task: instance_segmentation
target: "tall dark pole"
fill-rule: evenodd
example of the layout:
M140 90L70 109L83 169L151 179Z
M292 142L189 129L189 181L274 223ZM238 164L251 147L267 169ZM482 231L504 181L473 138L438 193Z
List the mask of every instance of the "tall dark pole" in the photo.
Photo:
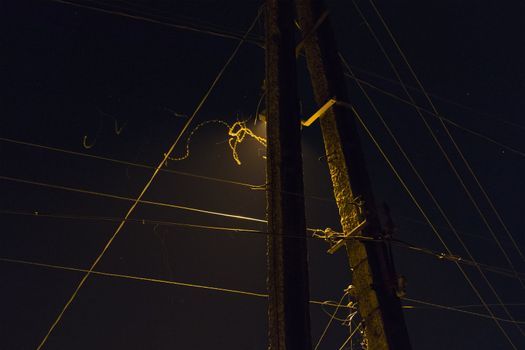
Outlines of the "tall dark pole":
M357 301L360 315L364 323L365 334L369 350L406 350L411 348L400 301L396 294L396 277L393 265L384 244L376 242L348 239L345 243L352 274L353 295ZM361 235L373 237L381 237L381 229L358 136L357 126L350 110L336 103L320 120L325 146L326 155L333 184L334 193L339 211L343 233L348 235L360 224L366 222L363 229L356 232ZM317 104L321 106L331 98L348 103L348 95L339 59L334 36L328 18L318 25L317 21L326 11L322 0L296 0L299 24L305 34L304 47L312 84Z
M267 193L268 241L268 250L267 254L269 303L268 315L269 325L269 348L273 350L311 350L306 234L304 201L299 110L297 91L294 28L294 0L266 0L266 91L267 121L267 173L268 189Z

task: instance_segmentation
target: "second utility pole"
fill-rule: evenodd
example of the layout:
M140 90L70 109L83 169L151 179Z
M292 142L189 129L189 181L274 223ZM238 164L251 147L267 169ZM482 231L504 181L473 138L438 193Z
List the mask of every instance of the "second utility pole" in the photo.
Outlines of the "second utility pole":
M348 94L335 42L335 38L326 15L326 11L322 0L296 0L299 24L304 34L304 48L317 106L322 106L332 98L347 105L336 104L324 114L320 121L324 141L327 160L333 184L334 194L339 211L343 233L340 241L346 249L352 273L352 295L357 302L357 306L364 325L368 350L407 350L411 349L400 301L396 294L397 281L394 269L384 244L374 240L381 237L381 228L376 209L369 179L365 166L354 116L348 108ZM351 238L355 234L369 237L373 240L367 242Z
M268 310L269 346L270 350L311 350L306 235L299 110L297 87L293 14L294 10L293 0L266 0L266 96L267 118L267 178L268 253L267 251L269 305Z

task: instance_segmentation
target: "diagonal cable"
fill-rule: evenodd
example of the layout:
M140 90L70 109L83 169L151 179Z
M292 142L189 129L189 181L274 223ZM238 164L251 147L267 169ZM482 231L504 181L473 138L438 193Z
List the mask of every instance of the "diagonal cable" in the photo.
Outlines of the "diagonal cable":
M448 128L441 118L440 123L457 152L489 205L518 253L525 263L525 255L519 247L513 236L508 228L499 212L474 171ZM423 93L435 114L439 114L435 106L412 67L407 58L375 4L373 0L369 0L373 8L397 49L403 59L411 74L414 78L419 88ZM485 224L494 238L499 248L503 250L500 242L487 220L484 216L479 207L461 179L457 171L448 157L444 149L440 146L442 152L454 171L482 219ZM439 144L439 142L430 127L427 127L431 133L434 140ZM505 251L503 252L510 266L514 267ZM398 76L399 81L403 84L402 79ZM406 89L407 95L410 95ZM370 30L372 28L368 26Z
M416 108L416 110L430 134L432 138L440 150L454 174L476 210L480 217L499 247L512 270L516 270L511 260L482 211L461 177L453 163L432 129L423 115L420 109ZM405 85L403 80L393 62L363 14L354 0L354 5L367 26L371 34L379 46L382 52L389 63L397 78L403 87L404 92L406 93L412 103L415 104L415 102ZM375 6L372 0L369 0L383 24L389 33L390 37L394 42L405 62L409 67L416 80L417 79L406 58L396 41L387 25ZM502 303L499 295L485 275L479 267L478 270L491 291L498 300L498 302ZM474 260L468 249L459 236L457 238L471 259ZM513 317L507 308L503 307L506 314L512 319ZM507 335L505 336L514 348L515 346ZM470 167L466 159L462 157L467 167ZM519 326L518 329L523 336L525 333ZM462 154L456 143L456 148L461 156ZM520 280L521 285L525 290L525 284ZM440 119L441 124L446 128L444 122ZM475 181L477 179L472 171ZM478 180L478 186L481 186ZM434 109L435 113L438 114L436 110ZM451 139L454 144L455 142L453 139ZM503 328L499 329L503 331Z
M157 166L155 170L137 198L129 209L121 222L118 226L89 269L84 275L71 296L63 307L58 315L39 344L36 349L39 350L43 348L52 332L61 320L64 314L76 297L78 293L86 281L100 261L112 243L124 226L127 220L133 212L155 179L160 170L164 165L166 161L175 148L182 136L196 116L219 81L227 68L232 61L243 44L246 38L255 25L262 12L260 9L256 17L244 35L242 40L239 41L232 53L211 84L193 113L187 121L179 134L171 146L165 154L162 160Z
M400 183L414 203L440 241L448 253L448 254L453 255L450 249L432 222L403 179L381 146L371 132L361 117L357 112L353 106L346 106L350 108L370 138L389 166ZM498 327L513 347L513 348L517 350L517 348L512 341L509 336L483 298L480 293L458 261L455 262L459 269L478 298L485 306L490 315ZM485 276L477 263L476 264L483 277ZM508 316L512 319L512 315Z
M28 184L54 189L64 190L65 191L84 194L113 199L126 201L134 203L139 203L182 210L217 216L225 217L229 218L262 223L266 223L266 220L245 216L220 212L196 208L174 204L148 200L141 199L144 194L142 194L137 198L128 197L107 193L88 190L71 187L40 182L4 176L0 175L0 180L10 181L12 182ZM128 214L123 220L127 220L129 216Z
M337 304L338 306L336 307L323 331L317 342L315 347L314 350L317 350L325 336L333 321L336 317L339 307L348 293L346 292L345 292Z
M520 273L517 278L513 271L500 267L471 261L460 256L438 252L422 247L414 245L399 239L389 238L387 241L406 249L432 256L442 261L455 262L468 266L478 266L487 271L515 279L518 278L525 281L525 273ZM267 231L249 228L236 227L214 226L198 224L141 218L134 219L128 218L125 222L146 225L144 224L168 227L182 227L194 229L239 233L245 236L248 234L252 235L267 236L273 234ZM30 217L59 219L66 220L76 220L120 223L124 218L101 216L93 216L57 213L48 213L36 211L31 212L15 210L0 209L0 215L9 215ZM319 240L317 235L320 229L306 228L313 234L308 236L289 234L283 234L283 237L304 240ZM368 242L385 243L385 237L376 238L353 235L349 239L359 240Z
M10 138L0 137L0 142L2 142L35 148L84 158L100 160L122 165L131 166L138 168L156 170L155 166L118 159L81 152L50 146ZM227 179L214 177L171 169L162 167L160 170L162 172L189 177L210 181L240 186L255 190L265 189L268 192L270 189L265 188L266 184L258 184L258 185ZM285 191L281 191L279 192L326 202L334 202L333 199L311 195L296 194Z
M160 284L207 290L225 293L241 295L262 298L268 298L268 294L220 287L184 282L137 276L92 270L90 273L94 275L103 276L113 278L132 280ZM0 257L0 262L23 265L66 271L87 273L90 270L67 266L37 262L33 261L19 259L15 259L4 257ZM322 306L326 305L337 308L347 308L347 305L343 305L331 302L311 300L308 303Z
M114 10L83 4L77 2L65 0L47 0L49 1L62 4L94 11L107 14L123 17L130 19L162 25L182 30L197 32L213 36L237 40L241 42L250 42L258 45L262 45L262 41L244 36L234 33L219 30L211 28L199 27L192 25L173 23L168 22L143 15L136 15L122 11Z
M345 76L353 80L358 84L359 83L394 99L405 104L418 109L425 113L434 117L440 119L456 128L466 132L479 138L503 148L521 157L525 157L525 152L517 149L482 133L471 129L458 123L458 122L445 117L419 105L413 103L401 97L396 94L381 88L356 76L355 74L345 73Z

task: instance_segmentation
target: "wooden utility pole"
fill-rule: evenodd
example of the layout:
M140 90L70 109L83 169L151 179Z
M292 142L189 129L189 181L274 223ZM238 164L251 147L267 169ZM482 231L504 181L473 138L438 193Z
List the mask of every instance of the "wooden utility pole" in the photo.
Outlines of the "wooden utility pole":
M400 301L396 294L397 278L391 261L388 256L385 244L374 240L368 241L352 239L353 234L377 238L381 237L381 229L375 205L370 182L365 166L354 117L350 110L339 103L335 103L320 120L334 193L340 215L343 234L350 236L344 242L352 272L352 296L356 299L359 312L364 324L365 333L369 350L407 350L411 348ZM322 0L296 0L299 24L305 36L303 45L316 101L319 106L323 106L331 99L348 104L349 100L333 32L326 14L326 9ZM320 25L318 21L322 16L326 17ZM355 230L359 225L363 225L361 229Z
M267 263L268 269L267 283L269 294L268 322L269 330L269 349L274 350L311 350L306 234L299 110L297 87L294 30L294 0L266 0L266 96L267 118L267 175L268 189L267 193L268 241Z

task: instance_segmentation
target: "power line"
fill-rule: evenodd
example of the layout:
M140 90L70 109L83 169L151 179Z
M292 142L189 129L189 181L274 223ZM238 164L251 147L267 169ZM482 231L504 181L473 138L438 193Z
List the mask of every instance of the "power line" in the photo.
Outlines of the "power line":
M243 37L238 43L230 56L215 78L199 103L191 116L186 122L179 134L171 146L164 155L163 159L157 166L150 178L137 198L133 203L117 228L95 260L91 265L90 269L86 272L69 299L66 303L40 343L36 349L39 350L43 347L50 335L63 316L63 315L75 298L85 282L104 255L118 234L126 223L125 219L128 219L145 194L178 143L180 139L200 110L213 90L227 68L234 58L244 42L247 36L251 31L257 22L262 12L259 8L257 15Z
M499 146L509 151L522 157L525 157L525 152L523 152L507 145L500 142L490 137L473 130L460 125L456 122L449 119L443 119L444 121L453 126L459 129L478 137L483 139L489 142Z
M371 132L353 106L349 105L347 107L351 109L358 120L370 138L389 166L400 183L414 203L444 247L449 255L453 255L450 249L441 236L422 207L413 194L393 164ZM455 263L470 286L482 303L486 306L486 303L480 293L457 260ZM507 333L495 317L494 320L499 328L511 344L513 344ZM490 308L487 305L486 308L490 315L495 316Z
M501 244L487 220L463 180L430 126L419 109L416 110L432 138L445 158L449 166L460 183L478 213L499 247L507 261L513 270L515 270L514 266L507 253ZM371 34L378 45L402 86L404 91L407 95L411 102L415 104L415 102L405 85L403 80L394 64L372 28L354 0L354 5L367 26ZM374 3L373 0L369 1L395 45L423 92L426 93L393 35ZM485 275L481 269L478 270L492 292L501 304L501 298ZM443 121L440 119L441 124L446 130L448 134L467 167L470 168L470 166L462 154ZM516 348L514 344L509 336L496 319L493 319L511 345ZM457 238L469 256L471 260L475 261L470 251L466 246L458 234ZM427 94L426 96L436 115L438 113ZM482 190L484 191L481 186L474 173L470 170L472 175ZM513 318L508 310L504 308L509 318ZM521 285L525 288L525 284L520 280ZM525 334L522 329L518 327L521 333ZM484 300L480 299L484 305L486 304ZM492 311L488 312L492 315ZM487 305L487 310L490 310Z
M217 216L229 218L262 223L266 223L266 220L259 219L251 217L213 211L167 203L147 200L142 200L140 195L138 198L133 198L100 192L58 185L51 184L29 180L21 179L12 177L2 176L0 174L0 180L4 180L18 183L29 184L49 188L84 194L113 199L139 203L182 210Z
M500 141L496 140L493 138L477 131L471 129L460 124L456 121L447 118L442 115L437 114L432 111L425 108L421 106L403 98L391 92L385 90L357 77L355 74L345 73L345 76L352 79L358 84L365 85L379 92L396 100L420 110L457 128L470 134L480 138L486 141L501 147L513 153L522 157L525 157L525 152L524 152L513 147L507 145ZM351 66L347 62L345 65Z
M453 164L448 155L421 113L420 109L416 109L424 122L429 132L450 166L475 208L511 267L513 267L513 264L494 232L487 219L484 215ZM439 120L442 126L457 152L489 204L523 261L525 261L525 257L503 220L469 163L446 125L441 118ZM428 102L435 114L439 115L438 111L423 86L390 29L375 4L373 0L369 1L392 41L403 59L411 74L416 81L421 91L425 96ZM399 73L375 34L362 12L358 10L361 16L366 22L368 27L376 41L380 46L383 53L389 62L396 75L401 84L405 85ZM412 102L415 102L405 86L405 92ZM359 9L358 5L354 1L354 5Z
M340 346L338 350L343 350L348 343L349 342L353 339L354 336L361 327L363 324L363 322L360 322L357 326L347 338L344 343Z
M61 153L82 157L106 161L118 164L140 168L154 170L154 166L138 163L112 158L91 154L55 147L38 144L9 138L0 137L0 141L20 145L46 150ZM252 188L257 188L261 186L237 181L213 177L175 170L164 167L159 170L163 172L206 180Z
M396 215L396 219L401 219L401 221L404 221L417 224L423 226L427 227L429 225L424 221L401 215ZM492 241L492 239L476 234L475 234L461 230L456 231L462 235L475 238L481 240L488 241ZM450 231L452 230L450 228L443 225L437 225L435 226L443 230Z
M152 7L144 6L137 3L120 0L107 1L85 0L86 1L117 9L130 11L138 13L144 16L154 17L157 19L168 20L173 21L174 19L178 20L180 24L185 24L189 23L190 26L194 27L198 21L200 25L199 29L214 31L216 31L222 34L228 34L238 39L241 40L244 34L228 30L227 28L214 24L208 23L199 19L184 16L177 14L173 19L174 13ZM252 37L258 40L263 40L260 35L255 37L250 34L248 37ZM125 6L115 4L115 2L119 2L129 5ZM169 14L168 16L159 15L158 13ZM151 12L152 9L157 14ZM145 12L146 9L150 12Z
M386 240L408 249L429 255L433 256L439 259L452 262L456 262L462 264L475 267L479 266L479 268L498 274L522 281L525 281L525 273L522 273L494 266L489 265L466 259L460 256L448 253L437 252L427 248L416 246L405 241L393 238Z
M128 218L125 222L143 225L151 225L169 227L182 227L186 228L238 233L244 235L249 234L267 236L273 234L267 231L249 228L216 226L185 223L179 222L141 218L134 219ZM414 251L430 255L442 261L457 262L470 266L475 266L474 262L460 256L437 252L427 248L417 246L402 240L389 237L369 237L354 235L347 239L359 240L364 242L377 243L392 243L398 246ZM124 218L102 216L46 213L38 211L31 212L27 211L0 209L0 215L13 215L40 218L46 218L70 220L78 220L108 222L121 222ZM519 278L525 281L525 273L518 273L518 277L513 271L507 269L477 262L481 268L494 273L515 279ZM318 237L288 234L284 233L284 237L289 238L300 239L319 240ZM307 232L318 233L320 229L307 228Z
M129 223L133 223L143 225L147 224L149 225L168 226L183 227L188 228L210 230L230 232L261 234L265 235L269 234L265 231L256 229L236 227L213 226L209 225L194 224L170 221L141 218L137 219L128 218L125 221ZM32 212L0 209L0 215L7 215L24 216L40 218L49 218L56 219L75 220L109 222L120 222L124 220L123 218L100 216L92 216L83 215L85 216L70 214L60 214L44 213L37 211Z
M482 307L482 305L476 304L470 304L466 305L455 305L452 307L459 308L475 308ZM508 302L503 305L508 306L521 306L519 307L525 306L525 303L508 303ZM494 303L492 304L487 304L490 306L500 306L503 304Z
M406 301L439 309L457 312L485 318L491 319L495 317L493 317L489 315L461 309L456 307L443 305L415 299L405 297L401 297L402 300ZM517 321L512 319L508 319L496 317L495 318L499 321L504 322L511 323L517 325L525 324L525 321Z
M0 137L0 142L3 142L46 150L75 156L93 159L100 160L123 165L146 169L155 170L154 166L138 163L123 160L81 152L50 146L8 138ZM214 177L182 171L174 170L164 167L159 170L163 172L183 176L228 184L244 187L254 190L262 190L269 191L270 189L266 188L266 184L257 185L238 181ZM281 190L282 193L290 194L321 201L330 202L334 202L333 199L310 195L306 195L290 193Z
M442 153L450 167L478 213L480 217L494 239L499 248L502 252L510 267L515 271L514 265L492 228L484 214L452 162L430 126L422 114L420 110L416 109L430 134ZM521 257L525 262L525 258L496 208L456 142L445 123L440 119L441 124L446 133L472 177L475 181L487 201ZM376 6L373 0L368 0L386 30L390 38L394 44L427 100L435 113L439 114L433 103L413 69L386 22ZM404 86L403 80L382 46L368 23L367 25L369 29L380 46L383 53L389 62L402 86ZM482 270L478 268L478 270L492 292L500 304L503 304L501 298L485 275ZM471 260L476 261L462 240L458 238ZM515 347L515 345L501 326L496 322L505 335L511 346ZM507 308L503 305L503 309L510 319L514 318ZM412 102L415 102L405 86L403 89ZM525 336L525 333L522 328L517 326L521 334ZM525 283L520 279L521 286L525 289ZM362 18L366 21L363 14L359 11ZM354 6L358 7L354 0Z
M108 277L146 282L192 288L239 295L261 298L268 298L268 294L220 287L206 285L160 279L138 276L91 270L60 265L43 263L25 260L0 257L1 262L25 265L66 271L79 272L85 273L90 272L90 274ZM345 308L348 306L324 301L310 300L309 303L317 305L326 305L338 308Z
M515 123L502 118L491 115L485 112L478 111L473 108L444 97L437 95L434 93L428 93L429 96L431 96L435 99L443 102L449 104L454 105L464 110L470 111L480 116L484 117L484 119L496 121L525 131L525 126L520 124ZM377 73L358 67L354 65L350 65L353 69L371 77L373 77L386 82L401 86L400 82L383 76ZM422 92L418 88L405 84L407 89L418 92ZM372 85L371 83L367 82L365 83ZM361 82L365 82L364 80Z
M98 7L81 4L72 1L62 0L47 0L49 1L94 11L102 13L124 17L129 19L147 22L170 27L182 30L196 32L213 36L237 40L241 42L249 41L260 46L261 45L261 41L255 39L243 38L244 36L233 33L223 32L211 29L201 28L194 26L182 24L171 23L156 19L139 15L134 15L129 13L111 10Z
M327 332L336 316L337 313L339 309L339 306L337 306L331 315L329 320L322 333L318 340L314 349L315 350L317 350L319 347ZM347 296L348 292L345 292L342 296L337 305L341 305L345 297Z
M197 27L191 24L182 24L170 23L145 16L154 16L166 20L172 20L172 18L141 12L146 15L138 16L118 11L114 11L64 0L48 0L55 2L76 7L83 8L95 11L142 21L173 27L178 29L192 31L229 39L242 40L242 34L226 30L217 26L208 24L208 27ZM497 118L481 112L477 111L472 108L451 100L432 94L428 94L442 101L485 116L489 119L499 121L505 124L525 130L525 126L520 125L501 118ZM355 69L369 75L395 84L399 84L399 82L385 77L378 74L359 67L351 66ZM245 40L260 47L264 46L263 38L258 37L252 37ZM116 8L138 12L140 11L99 1L89 0L91 2L102 4ZM416 87L406 86L412 90L418 90ZM139 4L133 4L135 7ZM368 81L367 84L372 85Z
M454 234L467 252L471 260L469 265L476 266L476 262L461 238L460 237L458 232L430 189L419 172L391 129L374 102L363 87L361 85L358 81L357 84L366 98L388 133L403 156L431 199L436 206L441 215L445 220L450 229ZM339 52L340 59L350 74L353 74L352 70L342 55ZM517 278L523 286L524 280L518 277L518 272L513 268L511 268Z

